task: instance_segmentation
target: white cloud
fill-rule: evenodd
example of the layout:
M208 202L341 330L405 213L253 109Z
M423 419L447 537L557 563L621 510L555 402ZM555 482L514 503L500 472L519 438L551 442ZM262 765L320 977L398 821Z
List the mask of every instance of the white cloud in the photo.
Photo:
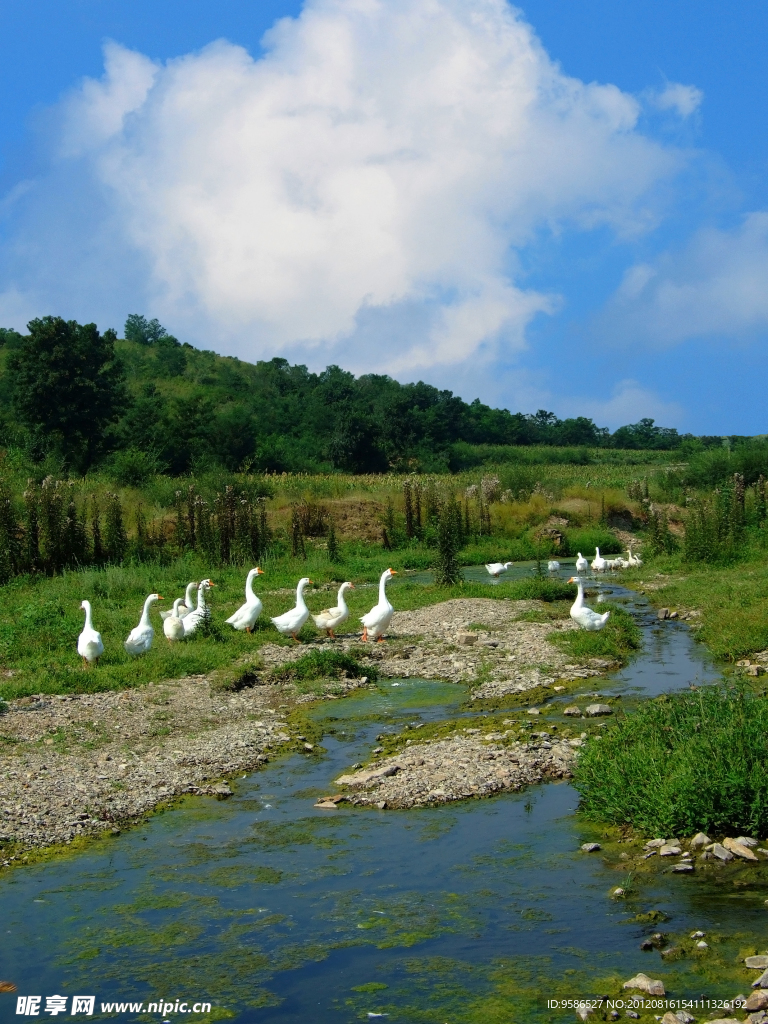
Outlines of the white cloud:
M659 344L675 344L693 338L719 336L729 339L749 336L768 327L768 212L752 212L733 230L706 229L698 232L682 252L665 254L653 264L636 265L628 270L621 285L603 317L603 329L618 341L633 342L639 339Z
M667 82L663 90L646 94L654 106L663 111L672 111L682 118L687 118L699 108L704 98L703 92L695 86L672 82Z
M39 215L13 262L12 286L48 299L90 304L89 319L108 307L111 322L142 306L191 340L250 358L284 354L320 362L338 358L351 368L407 373L416 368L461 364L522 350L531 318L556 309L558 297L526 286L515 256L542 232L607 225L626 237L655 222L652 187L681 167L683 157L638 133L639 102L611 85L586 84L568 76L549 57L517 12L502 0L309 0L298 19L284 19L268 34L262 59L224 41L160 66L111 42L105 49L105 77L86 81L63 105L59 159L73 206L104 203L101 227L88 223L87 238L51 240L51 222ZM86 252L88 271L71 284L73 253ZM86 235L73 211L68 231ZM45 224L47 245L33 243ZM105 279L115 288L105 301Z
M680 422L683 415L682 407L676 402L669 402L659 397L654 391L644 387L637 380L626 379L619 382L612 388L610 397L605 398L583 397L573 398L560 403L565 411L561 415L577 416L581 415L590 417L599 425L608 425L612 431L624 425L636 422L645 417L653 418L660 426L670 426Z

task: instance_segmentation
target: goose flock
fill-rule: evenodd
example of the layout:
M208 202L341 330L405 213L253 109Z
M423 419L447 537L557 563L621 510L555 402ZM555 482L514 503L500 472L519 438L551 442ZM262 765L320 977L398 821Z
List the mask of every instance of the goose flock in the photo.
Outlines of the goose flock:
M345 599L346 592L355 589L351 582L343 582L339 588L336 605L312 615L304 597L305 590L313 581L305 576L298 582L294 607L270 620L277 631L299 643L298 634L311 616L316 628L332 639L336 639L335 630L349 619L350 612ZM171 643L189 639L212 616L205 597L216 584L210 579L188 583L184 598L175 598L172 609L160 612L164 636ZM568 581L577 585L578 593L570 612L571 617L583 628L590 631L602 630L611 612L600 615L585 605L582 576L591 570L595 573L641 566L643 561L634 554L630 545L626 558L605 559L597 547L591 564L579 551L575 564L577 574ZM389 567L380 576L378 601L368 613L359 619L363 626L362 641L382 641L391 623L394 609L387 595L386 584L398 573ZM263 609L262 601L253 590L253 582L264 572L259 566L248 571L245 583L245 601L225 622L236 630L251 633ZM128 655L139 656L151 650L155 632L151 619L151 609L156 602L163 600L162 595L155 593L146 596L138 625L130 632L123 645ZM91 602L83 600L80 607L85 613L85 625L77 640L77 650L85 667L97 664L104 651L104 644L100 633L93 625ZM496 579L512 567L513 561L485 564L486 571ZM548 572L558 572L562 565L556 560L548 560Z
M211 579L188 583L184 598L175 598L172 609L160 613L165 637L170 643L190 638L211 615L205 596L215 585ZM389 568L382 573L379 584L379 601L361 620L363 627L362 640L382 641L395 611L386 594L386 584L397 572ZM253 581L264 572L259 566L249 571L245 583L245 603L225 621L235 629L251 633L263 609L262 601L253 591ZM129 634L123 645L127 653L134 656L143 655L151 649L155 634L150 615L153 604L164 599L159 593L152 593L145 599L139 623ZM313 582L307 576L298 582L294 608L270 620L279 632L300 642L298 634L309 618L310 611L304 598L304 590ZM85 624L77 642L77 649L85 667L97 664L104 651L104 645L100 632L93 626L91 602L83 600L80 608L85 611ZM344 594L355 587L349 581L340 585L336 607L325 609L312 617L318 630L323 631L332 639L336 639L334 631L350 617ZM195 591L198 599L194 605Z

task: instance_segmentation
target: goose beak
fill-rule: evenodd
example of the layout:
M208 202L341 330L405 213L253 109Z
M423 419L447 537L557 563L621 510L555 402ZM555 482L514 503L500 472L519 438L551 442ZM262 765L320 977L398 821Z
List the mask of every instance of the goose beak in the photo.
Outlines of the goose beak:
M257 568L256 571L257 575L261 575L265 573L264 572L261 568Z
M569 577L568 583L572 583L576 582L576 577L571 577L570 579Z
M163 599L162 595L157 594L157 600L163 600Z
M216 584L212 581L209 580L208 582L208 586L210 587L214 587Z
M391 575L396 575L398 574L397 571L391 568L388 569L390 570L388 570Z
M313 581L310 579L308 579L308 582L311 584L313 584Z
M356 589L353 584L350 583L349 585L349 589Z

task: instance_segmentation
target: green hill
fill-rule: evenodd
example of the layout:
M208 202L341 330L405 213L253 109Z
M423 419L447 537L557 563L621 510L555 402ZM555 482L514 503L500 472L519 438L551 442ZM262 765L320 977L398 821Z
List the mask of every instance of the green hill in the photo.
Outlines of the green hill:
M383 374L357 377L334 365L317 374L279 358L252 364L180 343L155 322L133 314L126 323L126 338L49 316L32 322L27 336L0 329L0 444L24 448L37 460L55 451L66 464L81 471L110 461L128 475L160 470L175 475L219 465L229 470L316 472L455 471L488 461L503 461L503 446L551 446L671 449L683 440L676 430L656 427L651 419L619 429L614 435L585 417L562 420L543 410L531 416L488 407L477 400L471 403L423 382L404 385ZM93 351L101 353L101 369L93 366Z

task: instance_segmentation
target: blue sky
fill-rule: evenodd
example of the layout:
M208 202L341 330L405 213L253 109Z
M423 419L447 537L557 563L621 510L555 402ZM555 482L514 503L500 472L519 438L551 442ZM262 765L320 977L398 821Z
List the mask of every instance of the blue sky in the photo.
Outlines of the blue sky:
M130 311L156 316L183 340L253 360L279 354L319 369L327 363L428 381L515 410L554 409L560 416L585 414L612 428L645 415L696 433L764 433L768 318L768 77L764 59L768 13L765 3L536 0L513 8L498 0L318 0L309 3L79 0L5 0L0 18L0 325L21 327L31 316L53 313L119 327Z

